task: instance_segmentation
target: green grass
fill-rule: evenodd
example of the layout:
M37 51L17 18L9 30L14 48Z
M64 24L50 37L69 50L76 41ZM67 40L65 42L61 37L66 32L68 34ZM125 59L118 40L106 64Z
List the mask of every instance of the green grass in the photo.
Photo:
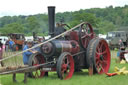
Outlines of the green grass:
M3 61L5 67L6 66L16 66L23 65L22 54L20 54L16 56ZM16 52L18 51L14 52L13 52L9 50L9 51L4 53L3 56L3 58L12 56L13 55L21 51Z
M111 77L107 77L105 74L101 75L97 75L97 74L92 76L88 76L88 72L86 71L84 72L74 73L73 77L71 79L67 80L61 80L58 78L56 73L55 72L51 72L48 77L40 78L41 79L36 79L28 78L28 80L27 84L24 85L127 85L128 85L128 75L118 75ZM17 74L17 77L18 83L13 83L12 80L12 75L7 75L1 76L1 81L2 85L23 85L25 84L22 81L24 77L24 75L22 74ZM112 57L111 64L109 72L113 72L115 66L119 66L117 67L121 68L125 66L126 66L128 70L128 64L123 64L115 63L116 51L112 51Z

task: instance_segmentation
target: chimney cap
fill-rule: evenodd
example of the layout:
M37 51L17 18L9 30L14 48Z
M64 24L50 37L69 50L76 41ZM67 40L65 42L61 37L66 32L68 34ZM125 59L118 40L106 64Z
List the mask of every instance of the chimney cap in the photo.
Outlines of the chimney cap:
M48 8L55 8L55 6L48 6Z

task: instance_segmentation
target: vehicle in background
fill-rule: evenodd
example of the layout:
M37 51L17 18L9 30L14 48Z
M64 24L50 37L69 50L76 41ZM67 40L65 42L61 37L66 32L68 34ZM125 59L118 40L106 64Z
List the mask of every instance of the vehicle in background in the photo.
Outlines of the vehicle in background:
M44 36L46 40L51 38L50 37L50 36Z
M106 39L106 36L108 35L100 34L97 36L100 38Z
M126 48L128 45L128 32L124 31L112 31L107 33L107 37L106 38L110 48L111 49L113 50L115 48L119 48L120 46L120 42L122 42Z
M1 43L4 44L5 44L8 39L8 37L6 36L0 36Z
M10 33L9 35L8 33L9 40L10 38L13 42L14 41L15 44L13 46L14 50L19 50L20 49L21 50L24 44L25 39L24 34L18 33Z
M25 41L33 41L33 36L25 36Z

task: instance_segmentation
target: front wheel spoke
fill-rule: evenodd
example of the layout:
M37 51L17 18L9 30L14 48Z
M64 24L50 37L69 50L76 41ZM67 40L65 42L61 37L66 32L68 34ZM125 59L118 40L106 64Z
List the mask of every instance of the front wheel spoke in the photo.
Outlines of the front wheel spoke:
M34 64L34 66L37 66L39 64Z
M39 77L38 70L37 72L36 70L35 75L36 78Z
M64 69L62 69L62 73L63 73L67 70Z
M61 73L62 75L63 77L66 72L67 74L67 70L66 69L62 69Z
M38 62L37 58L35 56L34 58L34 63L37 64Z
M68 65L67 64L63 64L62 67L63 69L67 68Z

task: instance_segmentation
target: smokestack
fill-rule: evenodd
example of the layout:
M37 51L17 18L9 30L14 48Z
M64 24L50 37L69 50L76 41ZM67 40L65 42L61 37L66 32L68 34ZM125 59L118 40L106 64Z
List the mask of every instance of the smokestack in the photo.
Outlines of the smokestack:
M54 37L54 33L55 25L55 6L48 6L48 14L49 26L49 34L52 36L50 37Z

